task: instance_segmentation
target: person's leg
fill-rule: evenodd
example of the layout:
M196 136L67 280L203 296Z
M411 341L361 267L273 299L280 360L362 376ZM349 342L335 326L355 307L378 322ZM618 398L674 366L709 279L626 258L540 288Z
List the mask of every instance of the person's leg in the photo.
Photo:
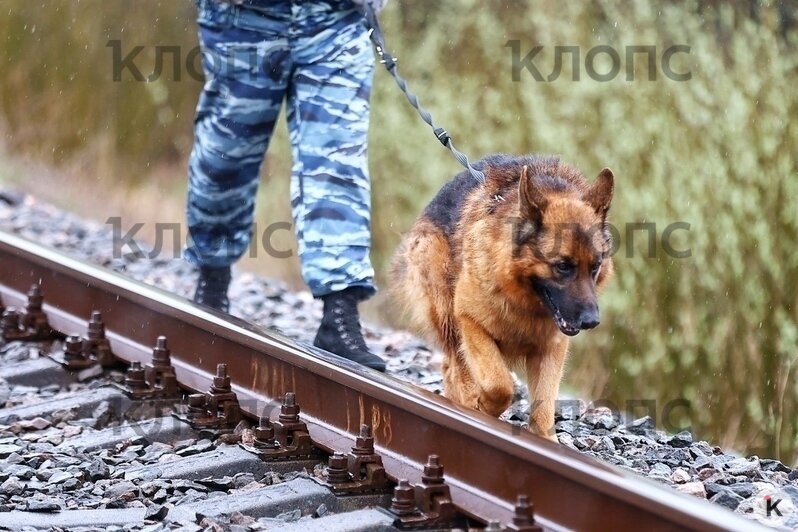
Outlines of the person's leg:
M373 54L362 17L348 1L316 0L294 4L294 26L297 32L296 43L292 52L294 71L288 91L288 120L294 155L292 178L292 202L303 276L314 296L324 300L324 316L314 345L382 371L385 362L368 351L361 334L357 304L375 293L373 268L370 261L370 188L367 164L367 141L370 93L374 66Z
M200 5L200 38L206 82L197 107L194 144L189 163L189 181L187 215L190 240L183 256L189 261L201 268L195 301L224 310L228 307L226 292L230 279L230 265L244 253L251 239L254 205L260 167L284 96L290 69L289 45L286 35L289 3L275 2L273 17L264 12L251 17L233 17L239 7L204 0ZM233 21L257 22L242 27Z

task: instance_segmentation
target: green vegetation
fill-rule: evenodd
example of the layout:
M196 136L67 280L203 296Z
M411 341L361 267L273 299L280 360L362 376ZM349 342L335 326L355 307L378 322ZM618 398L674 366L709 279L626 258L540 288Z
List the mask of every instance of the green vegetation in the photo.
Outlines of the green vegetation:
M447 126L459 147L474 158L495 151L557 153L592 176L606 165L614 170L618 186L611 217L616 226L636 222L655 222L658 237L670 222L688 221L691 230L675 233L674 247L690 247L693 256L675 260L658 247L656 257L648 257L643 232L636 232L634 257L625 257L626 241L616 256L617 276L603 297L603 323L598 330L577 337L566 382L575 394L624 404L627 400L654 399L660 419L666 402L685 397L692 407L673 410L673 424L689 423L700 437L750 452L795 462L798 443L798 387L794 386L798 339L798 212L793 201L798 195L798 58L795 27L788 18L791 3L598 1L588 4L555 1L395 0L382 15L390 48L400 57L399 68L441 125ZM28 157L69 172L69 179L100 190L122 189L131 197L158 190L178 206L182 200L185 164L191 140L191 118L200 84L183 75L184 81L112 82L110 39L121 39L124 52L145 45L137 63L145 75L153 70L155 45L181 45L184 53L196 44L193 6L189 1L52 0L46 4L5 0L0 30L5 37L0 60L0 115L4 123L7 158ZM439 186L460 169L411 110L386 73L379 71L373 101L371 164L373 182L375 261L381 276L401 235ZM674 58L674 71L691 71L692 79L681 83L667 79L659 68L656 81L648 81L643 57L637 59L636 80L626 81L624 72L609 82L592 81L583 69L586 51L604 43L620 51L631 45L656 45L658 58L670 44L689 44L692 52ZM288 219L288 150L283 125L271 148L264 174L260 219ZM516 83L511 77L510 39L519 39L523 55L537 44L545 46L534 62L545 77L552 69L555 46L580 46L582 80L573 82L568 59L562 75L552 82L536 82L526 70ZM159 212L140 210L155 219Z

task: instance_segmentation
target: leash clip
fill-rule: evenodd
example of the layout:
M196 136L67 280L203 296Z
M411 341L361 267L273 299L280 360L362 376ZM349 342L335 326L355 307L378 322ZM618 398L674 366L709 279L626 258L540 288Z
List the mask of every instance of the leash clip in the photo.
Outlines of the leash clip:
M451 138L447 131L443 127L439 127L434 129L434 133L437 139L446 147L450 144Z
M376 44L375 47L378 54L380 58L380 63L385 65L388 70L391 70L396 67L396 65L398 58L386 53L386 51L381 44Z
M382 53L381 56L380 63L385 65L388 70L391 70L396 67L396 64L399 58L391 56L386 56Z

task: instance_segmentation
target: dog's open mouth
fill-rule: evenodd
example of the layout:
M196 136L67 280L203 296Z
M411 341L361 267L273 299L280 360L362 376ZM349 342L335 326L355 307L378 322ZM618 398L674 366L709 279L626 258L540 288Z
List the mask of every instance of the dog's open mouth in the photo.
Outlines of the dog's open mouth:
M556 306L547 290L543 287L542 291L546 301L552 311L552 315L555 322L562 333L568 336L575 336L580 332L580 328L569 324L567 322L563 317L558 307Z

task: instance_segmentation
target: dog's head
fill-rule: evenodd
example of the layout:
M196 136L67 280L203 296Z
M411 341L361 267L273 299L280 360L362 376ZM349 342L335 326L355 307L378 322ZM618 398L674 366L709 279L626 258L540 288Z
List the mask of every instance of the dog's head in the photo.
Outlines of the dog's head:
M514 240L514 270L522 275L521 282L529 292L537 296L550 313L562 333L572 337L582 330L595 328L600 322L597 292L613 270L610 255L612 244L606 225L606 217L613 197L614 177L610 169L603 169L592 184L569 181L559 176L530 176L528 167L524 165L519 183L518 206L519 217L515 225Z

